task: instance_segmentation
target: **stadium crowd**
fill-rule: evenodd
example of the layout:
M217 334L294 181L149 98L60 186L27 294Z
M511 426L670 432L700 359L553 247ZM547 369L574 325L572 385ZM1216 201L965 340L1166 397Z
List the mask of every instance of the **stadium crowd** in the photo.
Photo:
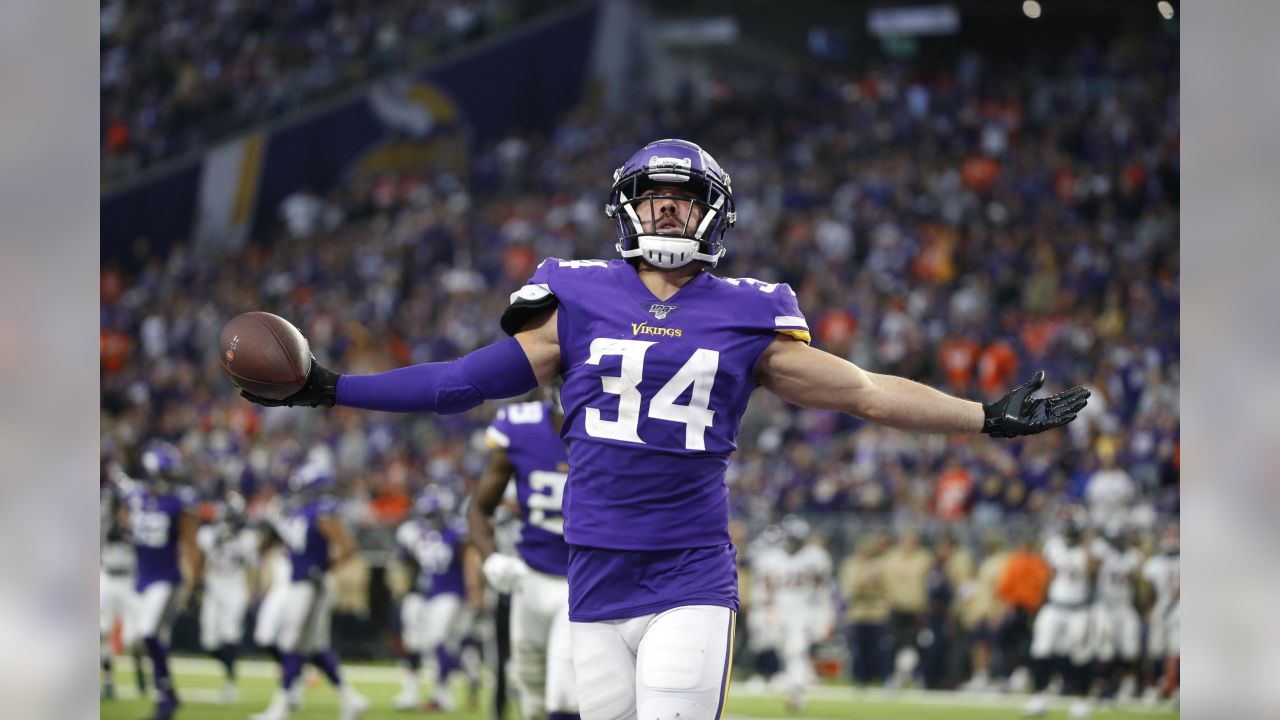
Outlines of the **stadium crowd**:
M341 410L326 414L252 408L238 400L218 369L214 345L221 323L239 311L265 308L298 324L323 362L353 373L450 358L497 339L500 309L541 257L608 257L611 234L599 194L611 170L600 162L647 138L680 132L715 149L733 176L740 218L721 272L793 283L819 344L865 367L914 377L956 394L985 399L1042 367L1053 385L1085 384L1095 397L1071 431L1013 443L928 439L860 425L854 418L790 408L761 397L746 416L730 480L741 512L839 510L993 520L1065 499L1085 500L1091 484L1176 511L1178 413L1177 107L1150 107L1171 79L1156 61L1122 45L1108 51L1081 49L1063 76L986 68L971 56L947 82L909 84L892 68L862 78L798 76L753 93L734 93L702 114L664 107L639 117L606 118L583 109L547 139L507 138L480 153L471 179L431 173L360 180L287 214L278 237L230 256L206 257L181 244L129 276L107 267L102 280L103 458L118 459L131 440L156 435L179 439L200 462L198 481L206 486L270 480L289 447L312 438L334 444L343 470L364 494L430 480L461 486L481 461L470 439L484 415L403 419Z
M612 257L613 231L602 210L613 166L642 143L658 137L687 136L712 151L732 176L739 218L718 274L792 283L818 345L875 371L906 375L959 395L990 400L1043 367L1051 390L1083 383L1094 394L1086 411L1067 430L1015 442L914 436L758 396L745 417L729 476L734 515L756 531L787 513L848 513L897 527L952 523L981 531L1020 519L1053 517L1063 505L1082 503L1098 528L1119 519L1148 532L1179 513L1178 81L1176 43L1120 41L1104 46L1086 42L1053 63L997 64L970 53L943 74L892 62L867 72L802 71L765 83L726 80L707 90L702 102L666 104L614 117L587 105L571 113L548 138L519 133L479 149L467 174L426 166L413 173L360 178L325 193L288 198L270 238L236 251L199 251L180 243L162 258L138 243L138 270L105 266L101 282L102 467L133 471L135 447L151 436L172 440L186 452L198 491L210 498L235 487L252 501L283 480L314 443L328 445L336 459L345 516L368 546L406 516L415 490L430 482L466 492L484 467L483 431L495 408L446 417L402 417L337 408L324 412L257 407L241 400L219 369L216 344L221 324L240 311L267 310L291 320L309 338L314 355L331 368L358 373L456 357L501 337L496 318L542 257ZM135 77L127 91L107 93L108 26L104 21L104 116L172 118L154 107L175 105ZM921 596L917 613L938 605L965 624L974 618L958 589ZM961 547L975 575L1000 536L975 533L988 547ZM308 87L300 73L254 86L265 95ZM134 148L175 134L130 128ZM208 83L210 68L185 73ZM306 57L296 67L326 67ZM125 65L143 56L125 50Z
M401 0L346 2L339 0L288 0L280 2L159 2L155 0L112 0L102 4L100 16L102 171L108 181L217 141L249 126L352 86L371 77L406 66L409 61L447 51L535 13L552 3L523 0L452 0L424 3Z

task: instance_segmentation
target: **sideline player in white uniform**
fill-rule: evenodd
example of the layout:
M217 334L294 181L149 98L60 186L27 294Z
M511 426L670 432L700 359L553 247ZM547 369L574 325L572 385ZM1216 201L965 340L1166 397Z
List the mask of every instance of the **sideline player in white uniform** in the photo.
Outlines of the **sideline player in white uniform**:
M499 592L511 592L512 667L518 690L522 717L526 720L568 720L579 717L569 627L567 574L569 550L563 539L562 493L567 476L567 452L559 435L563 414L555 387L551 389L551 400L511 404L500 409L485 435L491 450L488 465L472 497L468 515L470 534L483 560L483 570L488 583ZM513 476L516 497L524 523L516 549L518 557L497 552L492 519Z
M105 531L101 541L100 574L100 658L103 671L101 693L102 700L115 698L111 640L117 624L121 630L121 646L133 657L139 694L146 695L146 680L141 664L141 650L137 642L133 611L135 602L134 587L136 580L136 560L134 551L129 539L126 525L121 521L120 492L113 486L105 489L102 495L103 510L100 523Z
M341 375L313 361L304 387L286 399L272 400L241 391L245 399L264 405L343 406L382 411L459 413L488 401L517 397L562 375L563 437L568 445L571 468L564 495L565 539L571 545L569 571L571 634L581 713L588 720L641 717L645 720L707 720L721 717L727 692L738 597L736 549L729 534L729 502L725 475L748 398L758 385L801 407L843 412L896 428L918 432L987 434L1004 438L1038 433L1070 423L1087 402L1088 391L1079 386L1049 398L1031 398L1046 380L1043 372L991 404L963 400L900 377L867 372L846 360L814 348L796 294L788 285L710 273L727 249L722 237L737 219L729 176L707 152L687 140L665 139L646 144L615 171L605 212L616 221L618 258L609 261L544 259L524 287L514 293L500 324L511 337L449 362L426 363L370 375Z
M774 682L782 668L782 654L785 637L784 625L777 601L777 580L787 556L785 533L779 524L769 524L745 549L749 569L751 607L747 617L747 648L751 654L752 669L756 673L748 681L748 686L755 691L762 690L766 684Z
M766 568L773 591L773 601L783 637L781 651L783 675L781 690L785 695L788 709L793 712L802 712L806 692L814 680L811 652L814 643L828 636L834 623L834 609L832 603L832 565L829 554L820 546L811 543L811 530L807 522L797 516L787 516L781 523L787 544L785 553L777 555Z
M1158 686L1154 684L1147 688L1147 698L1153 701L1158 698L1171 696L1176 686L1178 676L1179 648L1180 569L1179 564L1180 543L1177 526L1171 526L1163 531L1157 552L1146 560L1142 568L1142 577L1154 593L1154 602L1148 614L1148 630L1147 659L1154 667L1150 669L1150 678L1163 678Z
M1140 551L1132 544L1120 524L1113 522L1092 544L1092 552L1098 563L1096 594L1091 611L1093 654L1098 663L1097 673L1104 681L1101 698L1126 700L1132 697L1137 675L1141 632L1135 601L1135 583L1143 560Z
M469 588L464 573L465 556L474 551L467 540L467 533L454 514L456 500L452 490L433 484L422 489L414 504L415 516L401 525L395 534L401 558L413 570L413 581L401 604L402 635L407 657L401 693L394 698L397 709L413 709L420 705L419 670L424 659L436 667L435 693L425 709L451 711L457 705L447 681L451 671L459 667L462 641L469 634L474 620L473 603L467 600L480 592L480 588Z
M1030 648L1035 694L1023 708L1026 716L1042 716L1047 710L1046 690L1056 665L1062 674L1064 688L1068 694L1077 694L1081 699L1072 704L1070 711L1072 717L1086 717L1092 712L1086 697L1090 684L1089 609L1094 563L1084 543L1085 516L1082 510L1069 513L1063 533L1051 536L1044 544L1043 554L1053 574L1049 587L1047 603L1039 610L1034 621Z
M229 492L217 508L218 516L214 523L203 526L197 532L196 543L206 557L203 592L200 611L200 637L202 649L211 654L223 665L226 679L220 698L225 703L236 702L238 695L236 684L235 663L244 630L244 620L248 608L249 592L247 573L255 564L258 553L258 539L256 533L245 527L245 501L239 493Z

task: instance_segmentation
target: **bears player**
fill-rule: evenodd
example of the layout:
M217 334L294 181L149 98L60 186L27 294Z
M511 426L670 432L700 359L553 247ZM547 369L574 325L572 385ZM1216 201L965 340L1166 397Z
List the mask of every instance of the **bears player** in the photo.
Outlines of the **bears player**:
M290 582L284 604L284 620L278 640L282 666L282 680L267 709L253 716L253 720L285 720L290 712L290 691L299 680L304 660L309 660L321 670L339 692L339 716L341 720L354 720L367 712L370 703L348 682L342 679L338 656L331 650L330 625L336 589L330 570L353 557L357 549L351 531L337 515L337 500L326 494L334 481L332 468L324 463L308 462L289 479L290 489L294 495L292 506L279 528L281 536L289 551L291 570Z
M697 144L668 138L638 150L615 173L605 213L616 222L618 260L544 260L524 287L514 293L500 325L512 337L450 362L422 364L372 375L339 375L314 361L303 389L280 401L244 394L247 400L266 405L346 406L384 411L458 413L487 400L516 397L560 375L570 469L564 497L565 537L570 546L569 574L571 635L581 714L587 719L641 716L649 720L720 718L727 687L737 598L735 549L729 537L726 468L749 396L758 385L802 407L841 411L896 428L933 433L985 433L1001 438L1037 433L1066 424L1084 407L1089 392L1079 386L1047 399L1030 398L1045 383L1043 373L990 405L963 400L903 378L866 372L848 361L810 346L807 322L789 285L746 278L722 278L710 272L725 253L724 233L737 221L729 175Z
M1091 639L1094 656L1099 664L1098 673L1106 681L1101 694L1102 699L1128 699L1136 682L1140 649L1140 625L1135 603L1134 587L1143 561L1141 552L1133 545L1120 522L1112 521L1105 528L1103 534L1092 543L1092 553L1098 563L1096 592L1091 612Z
M176 609L178 591L183 579L179 559L185 559L191 571L193 584L201 582L203 557L195 542L199 521L192 509L196 498L190 488L181 485L187 476L180 450L169 442L155 441L145 450L141 459L146 480L145 487L130 493L127 499L127 521L136 554L137 573L135 586L137 631L152 662L154 684L159 697L152 718L163 720L173 717L180 703L171 680L168 662L169 637Z
M1159 687L1153 686L1148 687L1146 699L1151 701L1172 695L1178 680L1179 644L1180 570L1179 565L1180 542L1177 526L1169 526L1162 530L1157 552L1146 560L1141 569L1142 580L1154 595L1154 601L1148 613L1148 628L1147 659L1153 666L1150 677L1163 677Z
M217 506L216 522L200 527L195 541L205 557L204 587L200 611L200 645L223 665L226 679L221 695L222 702L235 702L238 697L235 672L235 661L243 631L249 596L247 572L255 563L258 552L257 534L245 527L245 501L238 492L229 492Z
M1034 681L1035 694L1024 706L1024 716L1039 716L1047 712L1046 689L1056 666L1061 672L1064 686L1069 692L1082 696L1070 708L1071 717L1085 717L1092 713L1085 697L1091 681L1088 675L1090 655L1089 638L1089 604L1096 567L1083 538L1087 517L1081 507L1068 510L1064 530L1046 539L1043 554L1052 572L1047 601L1037 614L1033 624L1030 652Z
M559 434L563 416L557 387L552 386L549 400L511 404L500 409L485 435L491 450L488 465L472 497L468 517L471 535L482 558L485 578L499 593L511 593L511 633L513 672L519 692L521 716L527 720L568 720L579 717L569 631L567 574L569 550L563 539L562 493L567 477L567 452ZM492 519L513 476L523 525L515 557L497 552Z
M434 698L427 706L433 710L452 710L456 704L447 682L450 672L459 666L462 641L471 629L474 605L480 588L469 589L464 578L466 555L475 551L468 542L466 531L454 519L456 499L452 491L440 485L430 484L420 492L414 503L415 516L400 526L395 536L402 558L412 568L414 577L411 588L402 601L401 614L403 641L407 654L407 665L402 690L395 700L397 709L413 709L421 703L418 675L423 657L435 662L437 673Z

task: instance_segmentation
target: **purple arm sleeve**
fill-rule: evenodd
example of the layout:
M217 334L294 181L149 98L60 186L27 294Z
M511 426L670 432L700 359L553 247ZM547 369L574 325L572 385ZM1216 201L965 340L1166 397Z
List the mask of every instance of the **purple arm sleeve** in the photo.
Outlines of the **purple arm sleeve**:
M519 396L537 387L538 383L527 357L516 339L510 339L479 349L455 361L421 364L370 375L342 375L337 383L336 404L364 409L397 412L433 412L441 414L459 413L480 405L485 401Z

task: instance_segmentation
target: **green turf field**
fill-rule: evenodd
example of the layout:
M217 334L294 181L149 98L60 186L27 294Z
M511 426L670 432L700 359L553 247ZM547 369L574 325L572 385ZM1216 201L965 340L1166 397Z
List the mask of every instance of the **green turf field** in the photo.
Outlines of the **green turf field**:
M841 685L822 685L812 689L805 710L796 716L787 712L781 697L770 693L750 694L741 685L731 689L726 716L732 719L765 718L784 720L792 717L835 720L842 719L996 720L1018 718L1024 697L911 691L889 696L881 690L856 691ZM217 695L222 683L218 664L210 660L179 658L174 661L177 685L184 704L177 717L182 720L240 720L265 708L274 688L275 669L271 664L259 661L242 662L238 704L218 704ZM366 720L403 720L409 717L429 717L427 713L395 711L391 699L399 689L399 668L383 665L351 665L344 668L347 676L373 703ZM138 699L129 662L116 662L118 699L101 702L102 720L138 720L150 714L151 702ZM330 720L337 717L337 694L309 671L303 709L291 715L291 720ZM1096 710L1094 716L1108 720L1148 720L1178 717L1177 711L1168 707L1151 708L1134 706ZM444 720L488 720L490 693L484 690L477 709L429 715ZM1067 718L1066 703L1058 699L1048 714L1048 718ZM456 687L460 708L466 708L463 686ZM520 720L514 707L507 717L511 720Z

